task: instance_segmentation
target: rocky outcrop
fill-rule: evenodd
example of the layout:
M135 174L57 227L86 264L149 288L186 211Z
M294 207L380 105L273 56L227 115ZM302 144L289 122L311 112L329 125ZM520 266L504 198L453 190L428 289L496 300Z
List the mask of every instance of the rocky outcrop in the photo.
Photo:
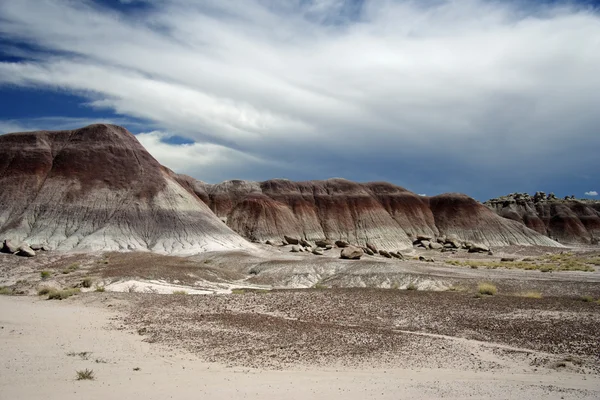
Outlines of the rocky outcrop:
M41 131L0 135L0 237L9 237L21 242L44 243L57 250L149 250L162 253L188 254L212 250L253 248L250 244L229 228L199 199L200 192L191 195L191 188L182 186L183 179L162 166L145 150L133 135L123 128L114 125L98 124L71 131Z
M573 196L568 196L563 199L558 199L553 194L547 195L543 192L537 192L534 196L524 193L513 193L509 195L487 201L485 205L504 218L516 221L540 233L563 243L574 243L597 244L600 237L600 201L588 200L578 200Z
M341 179L321 181L294 182L286 180L272 180L263 182L229 181L214 185L189 181L189 177L184 177L187 186L236 232L249 239L281 241L285 236L307 240L318 245L337 242L339 247L350 245L367 248L367 243L372 246L371 251L376 255L380 249L410 248L416 239L433 242L443 236L450 236L455 239L449 243L468 241L479 242L489 246L499 246L516 244L557 246L555 242L518 224L513 224L496 215L483 205L463 195L451 194L429 198L417 195L403 188L387 183L357 183Z

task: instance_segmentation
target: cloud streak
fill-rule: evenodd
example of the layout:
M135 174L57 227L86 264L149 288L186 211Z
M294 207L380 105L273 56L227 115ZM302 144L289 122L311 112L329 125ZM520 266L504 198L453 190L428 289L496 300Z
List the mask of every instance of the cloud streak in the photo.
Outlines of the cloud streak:
M184 168L171 155L171 149L154 143L153 153L163 162L203 179L232 156L238 161L229 170L234 178L263 162L316 173L315 178L324 178L345 172L355 179L379 177L432 193L454 185L457 191L492 185L508 175L522 186L545 179L558 171L577 174L583 161L600 167L592 150L600 145L596 127L600 125L595 107L600 101L600 16L593 10L558 4L525 8L518 2L491 2L480 0L423 2L380 0L361 2L330 0L279 2L263 0L209 2L185 0L163 0L137 12L123 13L92 2L5 0L0 5L0 36L6 40L24 42L45 50L29 61L0 64L0 84L65 89L89 98L93 107L149 121L161 131L185 136L223 156L198 161L191 156ZM462 177L432 177L430 186L420 184L423 178L407 170L413 165L425 170L453 166L452 170L468 172ZM527 181L521 178L523 168L528 170ZM270 178L256 173L255 179ZM370 166L385 165L385 170Z
M584 195L589 196L598 196L598 192L596 191L589 191L584 193L586 194Z

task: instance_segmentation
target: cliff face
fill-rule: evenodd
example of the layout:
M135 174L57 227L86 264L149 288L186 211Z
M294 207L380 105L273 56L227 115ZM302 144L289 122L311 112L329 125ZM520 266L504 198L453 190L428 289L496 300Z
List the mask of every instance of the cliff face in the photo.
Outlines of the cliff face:
M487 201L485 204L499 215L505 218L519 222L536 231L563 243L574 243L597 244L600 237L600 201L580 200L570 197L559 199L552 195L546 196L542 191L533 196L517 193Z
M190 253L209 250L250 247L246 241L223 224L204 203L184 189L169 174L141 145L133 135L121 127L101 124L70 131L42 131L0 135L0 237L12 238L33 243L44 243L61 250L149 250L165 253Z
M503 219L478 202L464 195L450 194L428 198L419 196L403 188L385 182L357 183L341 179L332 179L324 181L293 182L285 180L271 180L263 182L229 181L213 185L203 183L181 175L179 181L203 201L234 230L249 239L263 241L267 240L280 241L285 235L313 241L324 239L341 240L360 245L373 244L382 249L409 248L418 235L435 237L456 234L460 239L495 246L516 244L556 246L556 242L517 223Z

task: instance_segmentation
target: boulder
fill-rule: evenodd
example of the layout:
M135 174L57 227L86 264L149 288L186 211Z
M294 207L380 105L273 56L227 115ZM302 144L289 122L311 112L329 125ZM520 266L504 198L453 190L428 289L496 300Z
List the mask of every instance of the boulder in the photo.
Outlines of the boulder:
M285 239L283 240L282 241L282 245L285 246L289 245L289 244Z
M298 246L299 253L300 252L304 252L305 250L303 246Z
M390 255L395 258L400 259L404 259L403 255L401 253L393 252L389 252Z
M473 243L469 248L469 253L475 253L490 252L490 248L489 247L485 245L480 243L476 244Z
M451 243L445 243L443 247L447 249L452 249L456 247Z
M32 250L37 251L42 250L43 247L45 247L41 244L32 244L29 246Z
M384 257L388 258L392 258L391 254L388 251L384 250L379 250L379 254L383 256Z
M444 244L446 242L446 238L445 236L441 236L436 239L437 243Z
M273 241L269 240L267 240L265 244L272 246L275 246L276 245Z
M297 245L293 245L291 248L290 252L294 252L295 253L300 252L300 247Z
M349 246L350 246L348 242L341 240L339 240L335 242L335 245L340 248L345 248Z
M300 240L296 238L294 238L286 235L285 234L284 239L288 244L296 245L300 244Z
M432 250L439 250L443 248L443 245L439 243L435 242L431 242L429 246Z
M455 248L460 248L461 246L461 242L456 235L452 234L453 235L449 235L446 237L445 244L453 246Z
M332 247L334 243L330 240L326 239L324 240L319 240L315 241L316 246L323 248L327 248L325 247L330 246Z
M366 254L372 256L375 254L371 248L367 247L363 249Z
M431 241L433 237L430 235L423 234L419 234L418 236L417 234L417 240L422 241Z
M434 262L434 259L430 257L419 256L419 261L430 262Z
M423 240L422 242L421 240L421 245L426 248L430 248L429 247L431 243L431 242L427 240Z
M50 246L46 245L43 245L41 249L43 251L51 251L51 250Z
M366 247L372 251L374 253L378 253L378 250L376 246L371 243L367 242L366 245Z
M319 247L315 248L312 252L312 254L317 255L322 255L324 254L324 250L322 248Z
M329 244L328 244L325 246L325 250L329 250L333 249L333 245Z
M473 245L473 243L469 242L463 242L460 247L462 247L464 249L470 249Z
M36 255L35 251L31 249L31 247L26 244L22 244L18 249L17 255L25 257L33 257Z
M343 248L340 254L340 258L345 259L355 260L359 260L363 255L364 254L362 249L354 246L349 246L344 248Z
M4 241L4 245L2 249L3 252L13 254L20 250L19 249L19 248L22 244L10 239L7 239Z

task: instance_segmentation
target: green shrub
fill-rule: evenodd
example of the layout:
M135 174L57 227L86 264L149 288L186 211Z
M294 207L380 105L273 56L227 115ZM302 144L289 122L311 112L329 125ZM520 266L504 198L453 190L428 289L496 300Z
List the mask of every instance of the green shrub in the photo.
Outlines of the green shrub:
M37 293L41 296L42 295L46 295L50 293L53 289L45 286L43 286L39 288Z
M44 270L46 271L41 271L40 275L42 280L45 280L51 276L51 273L52 272Z
M183 290L177 290L173 291L173 294L176 295L186 295L188 294L187 291Z
M0 295L12 295L14 292L15 291L11 288L2 286L0 288Z
M105 287L103 286L96 286L95 291L98 292L103 292L105 291Z
M592 296L583 296L579 299L581 299L581 301L586 302L593 302L594 300Z

